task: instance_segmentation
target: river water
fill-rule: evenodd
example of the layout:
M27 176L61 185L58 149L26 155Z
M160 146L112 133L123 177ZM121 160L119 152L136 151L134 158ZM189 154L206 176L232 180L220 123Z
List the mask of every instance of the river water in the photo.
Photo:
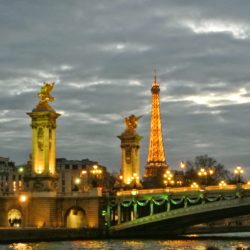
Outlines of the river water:
M240 247L244 249L250 248L250 234L242 234L229 234L225 237L221 238L202 238L195 236L191 237L187 239L163 240L143 240L139 239L131 240L95 240L73 241L49 242L27 243L0 244L0 250L66 250L94 250L92 249L101 250L128 250L132 249L145 250L205 250L209 247L216 247L221 250L235 250Z

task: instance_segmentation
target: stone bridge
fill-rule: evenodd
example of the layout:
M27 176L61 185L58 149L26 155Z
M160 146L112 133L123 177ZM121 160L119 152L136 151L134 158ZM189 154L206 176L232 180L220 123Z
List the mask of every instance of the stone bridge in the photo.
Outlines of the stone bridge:
M97 189L92 190L91 192L85 193L72 192L71 194L59 194L55 192L23 192L4 195L0 196L0 227L34 227L38 228L45 227L90 228L98 228L102 227L102 220L100 212L101 211L104 197L103 197L101 192Z

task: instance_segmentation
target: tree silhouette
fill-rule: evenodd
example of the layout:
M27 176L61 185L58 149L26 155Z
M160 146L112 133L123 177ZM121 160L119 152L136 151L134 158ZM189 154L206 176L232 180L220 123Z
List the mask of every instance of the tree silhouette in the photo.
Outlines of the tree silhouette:
M223 164L217 162L217 160L205 154L206 155L202 155L195 157L194 161L187 161L186 165L185 180L185 184L189 185L193 182L201 182L201 178L198 174L199 170L203 168L207 173L206 180L206 184L209 185L217 185L219 181L224 180L230 183L233 179L233 174L228 170L227 170ZM209 173L212 169L213 173L214 174L209 174Z

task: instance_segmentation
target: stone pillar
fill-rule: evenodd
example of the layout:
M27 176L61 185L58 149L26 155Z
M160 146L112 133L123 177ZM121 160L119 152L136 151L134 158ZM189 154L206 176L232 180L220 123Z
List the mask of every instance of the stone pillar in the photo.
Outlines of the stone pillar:
M133 205L133 215L134 213L133 220L134 220L138 218L138 211L137 206L138 206L135 202Z
M167 202L167 211L168 213L171 209L171 204L170 200L168 201Z
M153 215L154 213L154 203L152 199L150 202L150 215Z
M111 206L112 205L108 204L107 209L107 223L108 229L111 225Z
M49 110L45 110L41 111L35 109L30 113L28 113L32 120L31 126L32 128L32 173L37 175L46 174L53 175L56 173L55 158L56 152L55 143L56 120L59 114L54 111Z
M48 101L52 101L55 99L50 96L50 92L53 88L54 84L45 83L38 95L41 99L35 108L30 113L26 113L31 117L32 139L32 167L30 175L26 176L25 180L29 182L29 191L55 191L56 185L56 178L57 180L56 171L56 119L60 116L48 103Z
M143 137L138 134L136 132L137 122L140 117L136 117L133 115L129 116L131 117L125 118L125 122L127 127L123 133L119 136L118 137L121 141L121 172L122 178L120 181L121 186L125 186L133 188L140 187L141 187L140 178L140 141ZM136 124L133 124L133 122L136 123Z
M118 224L121 224L121 205L119 202L117 206L118 206L117 210L118 208Z

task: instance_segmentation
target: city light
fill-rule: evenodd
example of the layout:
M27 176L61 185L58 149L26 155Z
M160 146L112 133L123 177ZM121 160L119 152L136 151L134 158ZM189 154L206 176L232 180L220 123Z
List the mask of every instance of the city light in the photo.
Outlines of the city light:
M137 185L139 180L139 175L138 177L136 173L133 173L133 176L131 178L131 182L129 183L132 183L135 188L136 186Z
M183 161L181 161L180 163L180 167L183 171L186 167L186 163Z
M134 181L135 181L139 179L139 178L135 172L131 178L133 182Z
M80 178L76 178L74 182L75 182L76 185L79 185L81 181Z
M18 167L18 172L22 173L24 170L23 166L22 168L21 166L19 169Z
M205 168L201 168L198 172L198 176L202 177L200 178L205 178L205 183L207 186L207 177L213 175L214 174L214 170L212 169L210 169L206 170Z
M163 182L166 186L170 184L173 185L174 185L173 175L170 170L167 170L163 176L164 179Z
M97 165L93 165L93 170L92 168L91 173L95 175L102 174L102 169L100 169Z
M193 188L199 188L199 185L195 182L193 182L190 187Z
M19 201L22 203L26 202L28 198L27 195L23 194L19 196Z
M82 170L81 173L82 175L86 175L87 173L87 171L86 170Z
M214 170L210 169L208 171L209 175L213 175L214 174Z
M176 181L176 184L180 186L181 186L183 182L181 180L177 180L179 181Z
M234 174L235 174L237 178L237 182L240 183L241 179L241 175L245 172L244 171L241 166L237 166L234 170Z
M138 191L135 189L134 188L131 192L132 195L134 196L138 194Z
M203 168L202 167L198 173L199 176L207 176L207 171Z
M227 186L226 182L223 180L219 182L219 187L223 188L223 187Z

